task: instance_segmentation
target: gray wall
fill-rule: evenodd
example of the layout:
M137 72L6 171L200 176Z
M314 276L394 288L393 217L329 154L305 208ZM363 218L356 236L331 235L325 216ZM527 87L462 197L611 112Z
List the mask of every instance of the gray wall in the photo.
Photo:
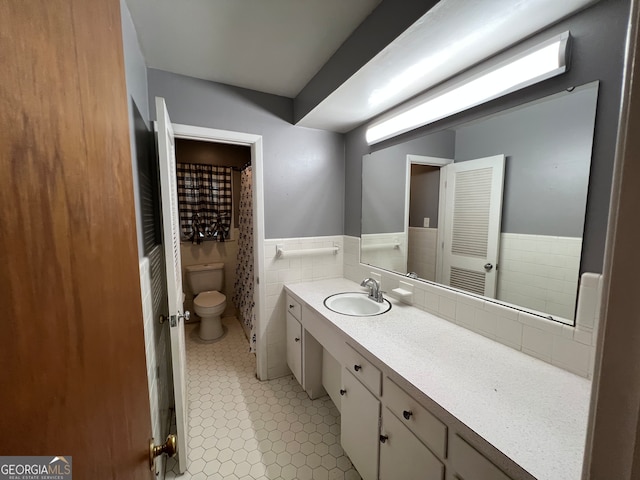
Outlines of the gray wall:
M349 235L360 235L360 209L357 205L356 193L360 190L362 155L432 132L454 127L460 124L555 93L568 88L597 80L601 81L599 95L585 226L581 271L601 272L606 232L620 104L621 83L629 8L629 0L604 0L534 36L527 40L523 45L532 45L569 29L573 38L571 68L567 73L485 104L371 147L367 145L364 137L366 126L359 127L345 135L346 159L345 233ZM497 57L507 57L508 51Z
M124 0L120 0L121 16L126 83L129 99L128 104L134 189L134 197L136 206L140 205L140 194L138 172L138 151L136 147L136 136L140 137L136 133L136 121L143 120L148 126L149 113L147 83L147 75L145 62L138 43L136 31L129 11ZM136 224L138 235L138 249L139 257L144 256L143 227L140 209L136 207Z
M591 86L566 92L522 108L457 129L455 157L456 162L502 154L506 156L502 222L502 232L557 236L582 237L585 215L597 97L597 86Z
M155 119L155 96L164 97L172 122L263 135L265 219L265 238L287 238L342 234L344 226L344 143L342 135L330 132L293 126L292 121L293 100L287 98L188 77L154 69L148 69L150 116Z
M425 217L430 218L429 228L438 228L438 222L439 195L440 183L440 167L426 165L414 164L411 167L410 196L409 223L409 227L423 227Z
M419 138L372 153L363 163L362 168L362 233L387 233L404 231L404 223L406 176L406 158L407 154L426 155L448 158L454 158L455 137L453 132L444 131L428 136Z

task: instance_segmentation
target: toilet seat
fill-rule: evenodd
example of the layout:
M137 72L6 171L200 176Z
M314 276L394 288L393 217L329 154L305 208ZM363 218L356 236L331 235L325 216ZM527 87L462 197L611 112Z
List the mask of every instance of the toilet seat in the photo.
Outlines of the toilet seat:
M226 296L218 291L205 291L207 292L202 292L195 297L194 301L194 305L199 307L206 308L210 308L218 306L226 302Z

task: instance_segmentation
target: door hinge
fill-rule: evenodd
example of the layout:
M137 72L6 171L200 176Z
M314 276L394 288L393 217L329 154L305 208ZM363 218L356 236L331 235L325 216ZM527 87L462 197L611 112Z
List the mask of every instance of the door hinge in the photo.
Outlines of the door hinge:
M259 285L259 278L260 277L256 276L256 285Z

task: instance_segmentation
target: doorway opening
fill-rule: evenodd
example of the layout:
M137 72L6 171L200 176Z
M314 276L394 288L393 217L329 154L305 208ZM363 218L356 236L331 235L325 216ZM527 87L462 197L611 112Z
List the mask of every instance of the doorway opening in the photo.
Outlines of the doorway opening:
M207 290L214 289L223 294L225 307L220 317L235 317L241 324L253 352L255 348L253 297L254 268L253 257L253 214L251 150L250 146L176 138L176 161L181 238L181 259L185 297L184 308L192 313L188 323L200 322L199 329L192 329L192 334L204 331L206 326L213 322L203 324L193 303L197 293L193 288L190 271L199 276L205 265L218 266L220 285L207 286ZM213 342L216 338L208 338L198 335L196 340ZM219 327L212 332L220 334Z
M264 333L261 328L260 320L266 294L258 279L263 275L262 246L264 242L264 217L262 147L262 137L258 135L179 124L172 124L177 146L176 151L178 156L177 161L181 161L180 156L180 144L188 141L192 145L212 144L217 145L220 150L224 150L231 151L236 147L245 148L249 151L248 157L252 176L253 250L254 254L253 263L253 273L255 277L254 290L255 315L254 324L256 364L256 374L259 379L266 379L266 350L263 346ZM233 286L229 280L229 276L225 274L227 288L233 290ZM227 296L230 304L232 298ZM238 168L243 168L247 162Z

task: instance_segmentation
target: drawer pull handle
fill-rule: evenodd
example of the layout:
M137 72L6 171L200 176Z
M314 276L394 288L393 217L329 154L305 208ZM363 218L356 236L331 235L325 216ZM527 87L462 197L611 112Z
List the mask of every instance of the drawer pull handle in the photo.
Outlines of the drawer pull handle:
M412 411L403 410L403 417L407 420L409 420L413 414Z
M361 370L362 367L361 366L356 364L355 366L354 364L354 369L356 372Z
M295 338L294 339L295 342L299 342L300 340L301 339L297 337Z
M344 389L340 389L339 392L341 396L344 396L346 394L346 390Z
M292 309L294 308L294 305L293 304L289 304L289 308Z
M379 438L381 443L386 443L386 442L388 438L388 436L386 435L380 435L380 437Z

